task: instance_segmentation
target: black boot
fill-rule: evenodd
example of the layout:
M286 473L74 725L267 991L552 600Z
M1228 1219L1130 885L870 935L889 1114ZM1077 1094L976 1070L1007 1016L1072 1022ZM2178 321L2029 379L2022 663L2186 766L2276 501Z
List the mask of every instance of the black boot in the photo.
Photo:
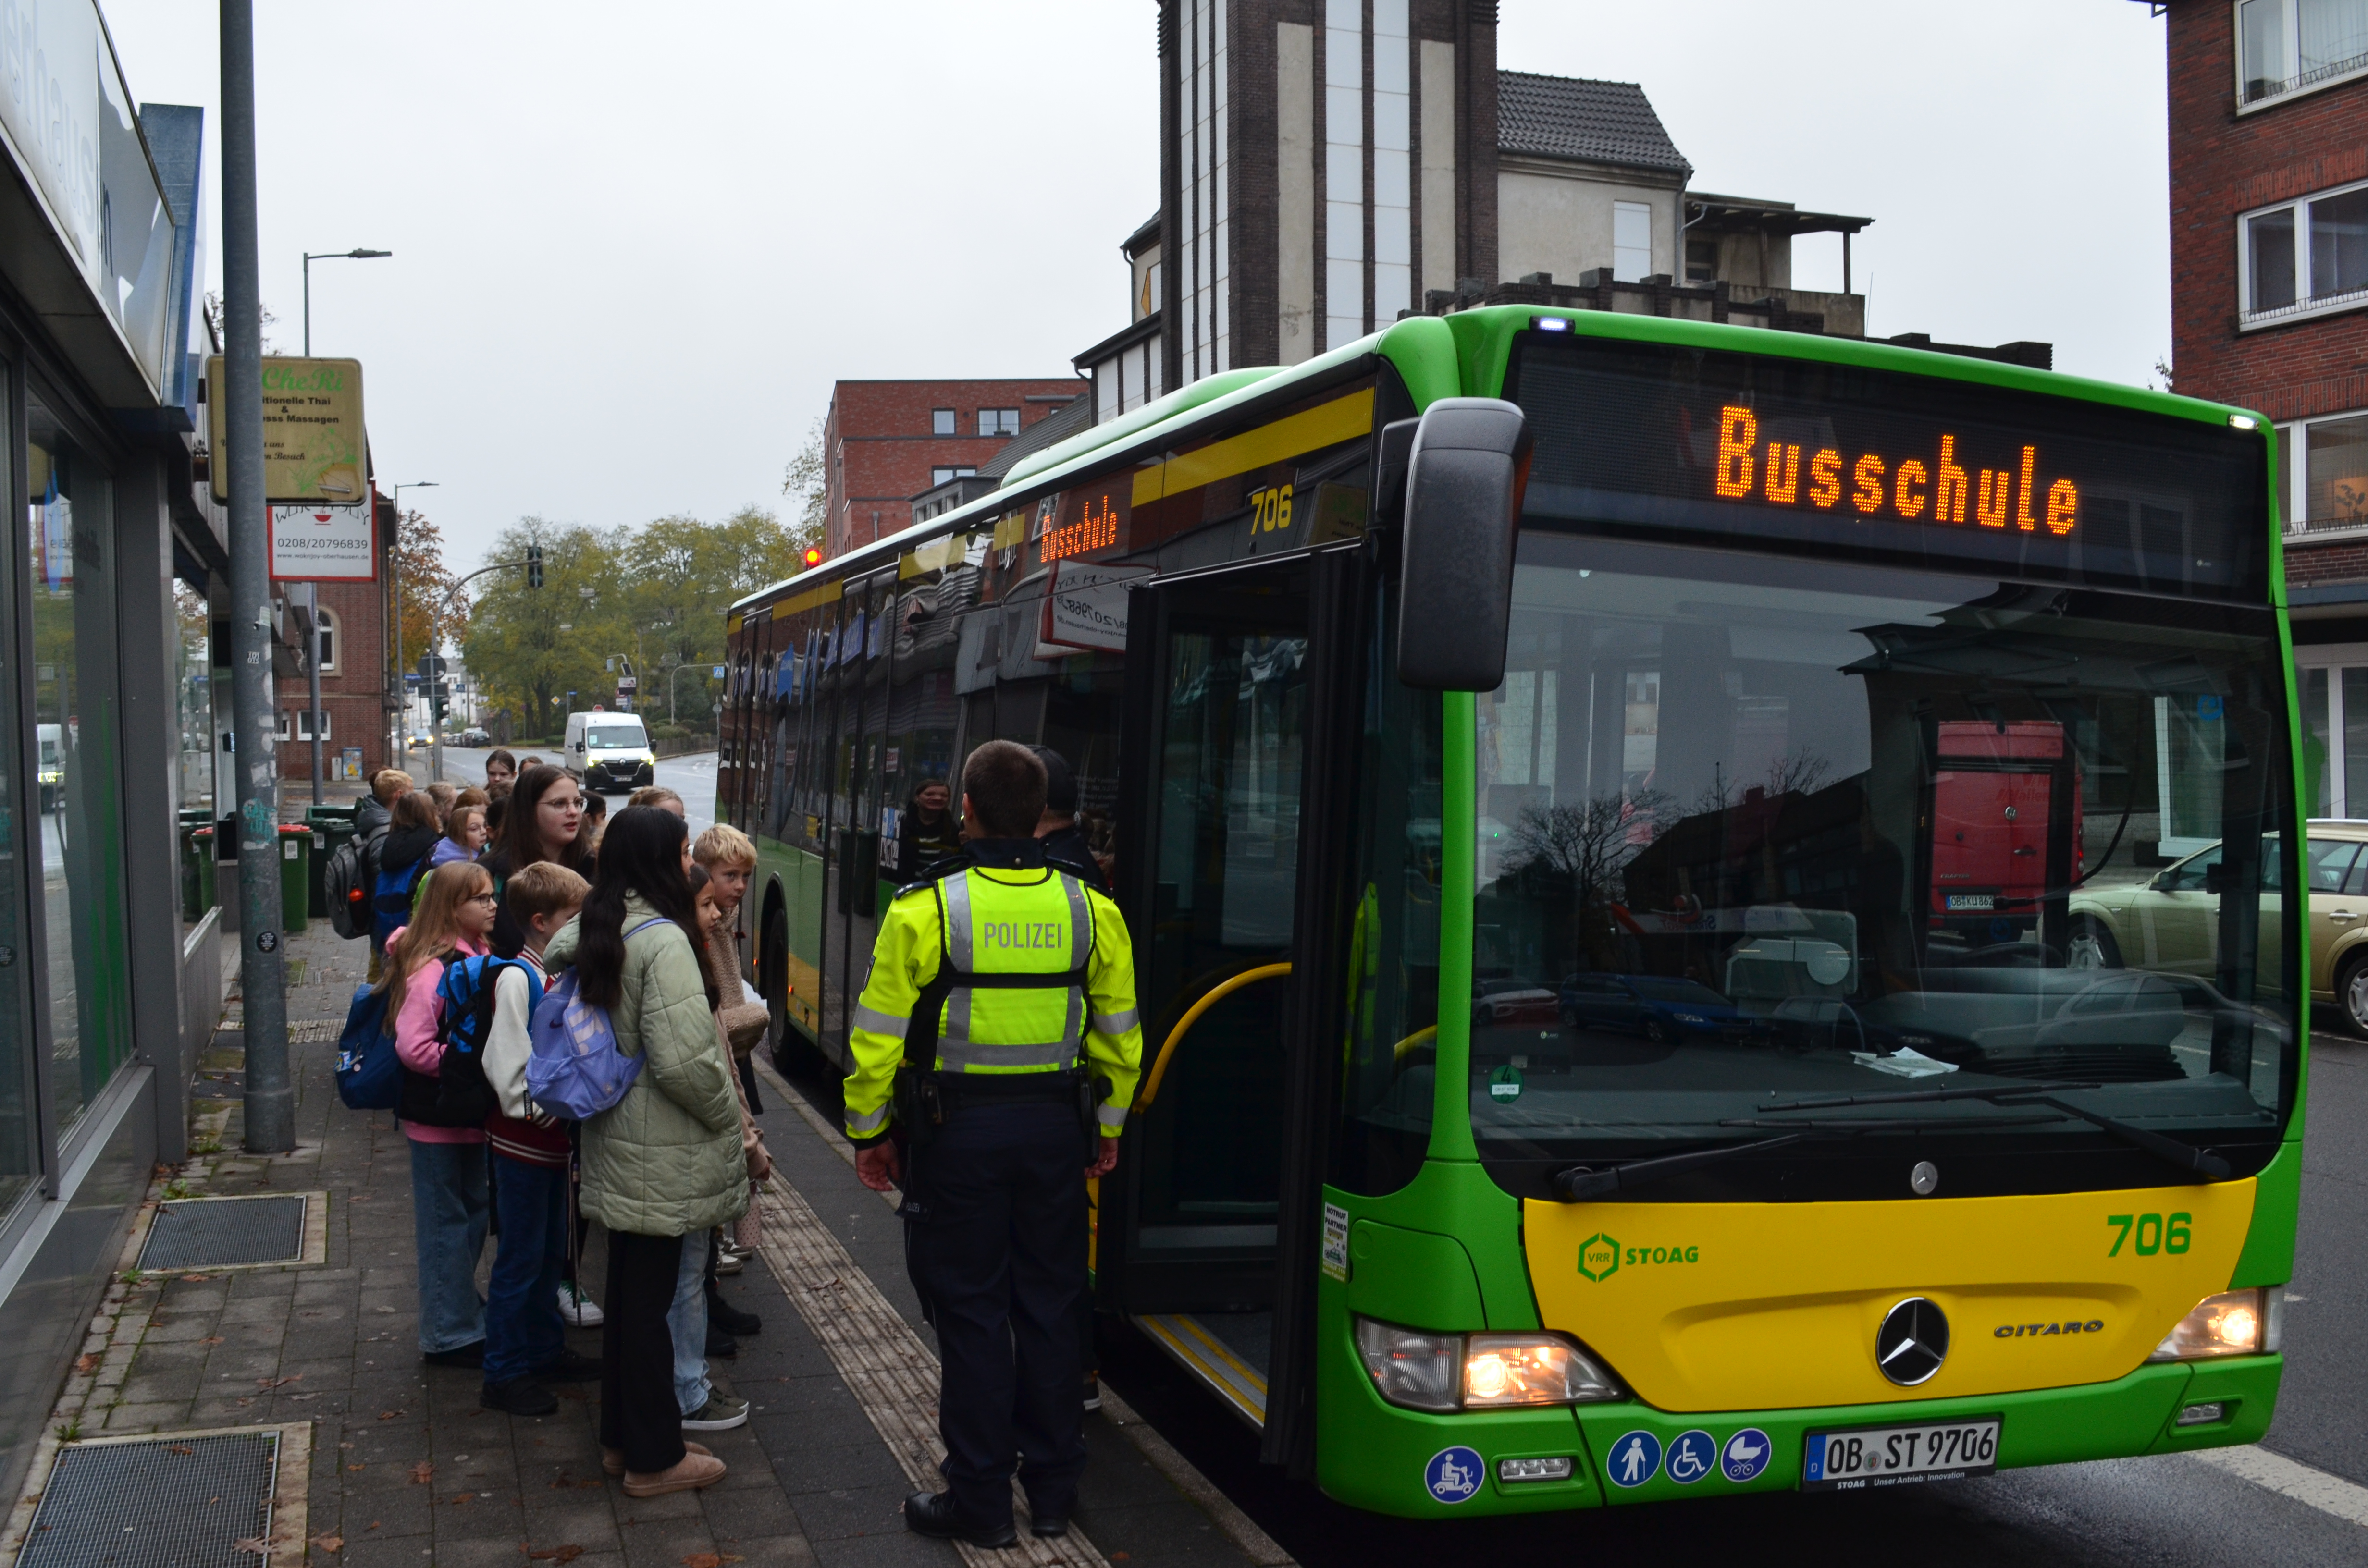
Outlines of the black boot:
M905 1501L905 1515L909 1531L936 1539L960 1540L985 1549L1009 1548L1017 1543L1017 1533L1008 1518L997 1526L975 1526L961 1519L956 1513L950 1494L922 1493L912 1494Z
M761 1319L758 1315L732 1306L712 1284L707 1294L708 1323L735 1336L746 1337L757 1335L761 1330Z

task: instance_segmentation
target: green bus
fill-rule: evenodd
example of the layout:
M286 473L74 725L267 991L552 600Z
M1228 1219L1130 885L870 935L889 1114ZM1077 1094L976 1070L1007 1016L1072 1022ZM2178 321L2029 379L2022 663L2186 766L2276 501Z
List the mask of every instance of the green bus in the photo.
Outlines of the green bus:
M2271 1418L2298 1202L2309 876L2269 428L2256 415L2169 395L1886 345L1628 314L1503 306L1409 320L1297 367L1221 373L1020 460L996 492L736 605L717 808L760 846L746 935L782 1051L839 1062L880 912L941 831L928 791L989 736L1054 747L1077 777L1081 824L1134 935L1148 1063L1120 1165L1096 1193L1095 1291L1259 1429L1262 1456L1349 1505L1395 1516L1452 1517L1787 1489L1880 1489L2021 1466L2253 1441Z

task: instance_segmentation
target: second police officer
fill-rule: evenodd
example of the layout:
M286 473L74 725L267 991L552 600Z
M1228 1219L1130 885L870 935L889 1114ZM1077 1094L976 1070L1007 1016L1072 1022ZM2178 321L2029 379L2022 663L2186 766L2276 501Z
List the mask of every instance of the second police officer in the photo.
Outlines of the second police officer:
M964 856L931 880L903 889L881 922L871 970L850 1022L854 1069L845 1083L847 1133L858 1147L858 1175L876 1191L902 1186L913 1284L928 1306L941 1356L940 1424L948 1491L915 1494L905 1505L909 1529L992 1548L1014 1542L1010 1483L1016 1469L1036 1536L1064 1535L1084 1465L1077 1324L1087 1284L1087 1179L1110 1171L1142 1063L1131 942L1113 903L1048 860L1034 833L1046 804L1047 769L1025 745L992 740L971 753L962 774ZM889 1139L892 1119L904 1126L910 1171Z

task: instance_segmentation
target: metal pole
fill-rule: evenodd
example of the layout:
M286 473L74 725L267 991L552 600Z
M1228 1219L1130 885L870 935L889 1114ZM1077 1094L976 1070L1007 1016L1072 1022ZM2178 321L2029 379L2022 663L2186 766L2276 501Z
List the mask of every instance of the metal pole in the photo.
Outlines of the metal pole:
M323 804L324 746L321 706L320 668L321 638L317 583L306 584L308 614L311 623L308 653L310 720L312 733L312 803L316 806Z
M310 338L309 276L309 263L312 258L311 255L305 255L302 263L303 295L302 322L303 352L306 358L311 358Z
M281 934L277 771L273 729L272 632L260 379L261 339L252 0L221 0L220 27L223 202L222 215L232 573L234 733L247 743L238 756L240 912L245 1047L244 1142L250 1153L285 1153L294 1146Z
M408 687L405 684L402 632L401 594L398 571L394 556L390 552L388 563L390 593L393 605L393 634L394 680L396 691L395 756L388 766L398 768L404 767L407 756L405 729L407 715ZM402 518L398 501L397 530L399 540Z

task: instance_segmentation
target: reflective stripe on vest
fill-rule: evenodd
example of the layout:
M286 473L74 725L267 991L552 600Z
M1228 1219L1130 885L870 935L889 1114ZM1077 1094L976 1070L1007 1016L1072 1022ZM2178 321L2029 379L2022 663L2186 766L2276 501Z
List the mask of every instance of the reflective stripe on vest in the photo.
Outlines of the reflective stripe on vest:
M1060 911L1046 892L1057 883L1065 899L1070 968L1049 971L995 967L1006 954L978 952L977 901L968 869L935 883L945 922L945 1022L938 1041L937 1067L949 1072L1034 1072L1067 1069L1077 1062L1087 1011L1087 975L1094 941L1093 916L1081 881L1050 868L1043 882L1016 885L985 878L990 923L1005 939L985 944L1017 957L1045 945L1041 939L1061 924L1046 917ZM1061 1023L1054 1032L1047 992L1062 991ZM1008 903L1013 919L998 918Z

